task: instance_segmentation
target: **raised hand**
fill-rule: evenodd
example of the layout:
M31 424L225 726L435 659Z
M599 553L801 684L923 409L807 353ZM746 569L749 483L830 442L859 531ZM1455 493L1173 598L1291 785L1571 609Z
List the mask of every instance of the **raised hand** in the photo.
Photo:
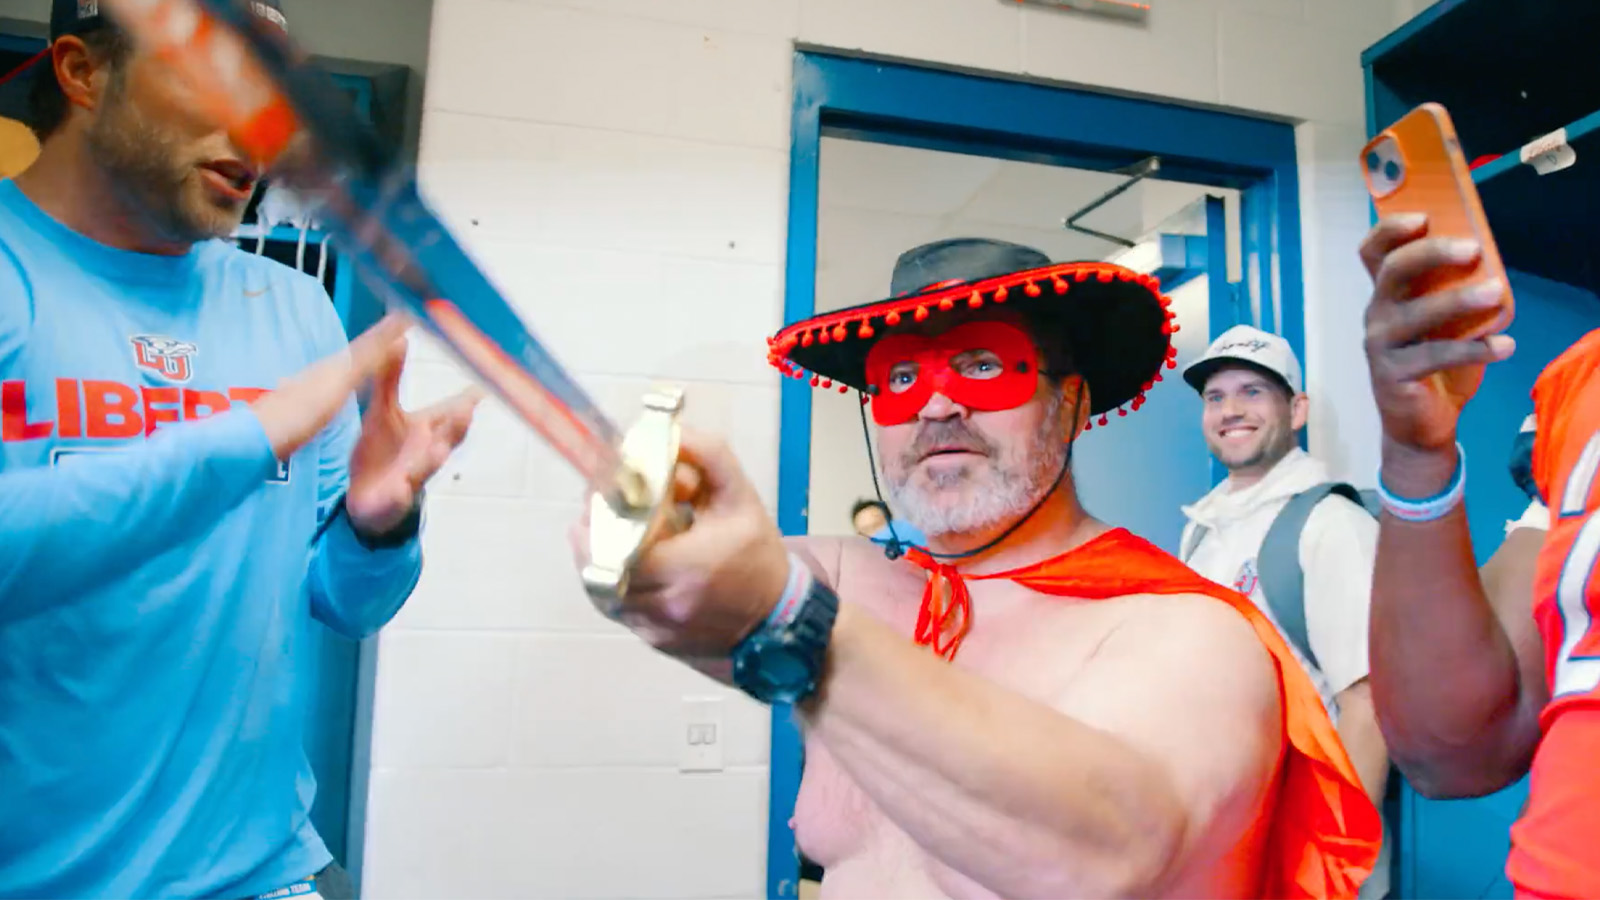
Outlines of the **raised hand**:
M362 534L380 535L399 525L418 503L423 487L465 438L483 392L471 387L452 397L416 412L408 412L400 407L398 396L406 345L402 336L374 374L373 386L362 421L361 434L351 456L345 506L353 527Z
M1457 419L1462 408L1481 384L1486 364L1510 357L1515 343L1509 335L1474 333L1456 339L1430 336L1470 320L1479 319L1500 301L1505 285L1497 279L1418 297L1416 288L1427 276L1450 270L1469 271L1478 264L1482 248L1475 242L1427 236L1426 219L1419 214L1380 221L1361 244L1360 255L1375 285L1366 313L1366 351L1373 390L1381 415L1386 441L1406 450L1424 453L1453 453ZM1490 332L1506 325L1503 319L1490 322Z
M301 447L316 436L341 411L352 394L376 374L404 356L407 321L391 314L351 341L347 349L313 364L254 401L250 406L261 424L277 459L285 462Z

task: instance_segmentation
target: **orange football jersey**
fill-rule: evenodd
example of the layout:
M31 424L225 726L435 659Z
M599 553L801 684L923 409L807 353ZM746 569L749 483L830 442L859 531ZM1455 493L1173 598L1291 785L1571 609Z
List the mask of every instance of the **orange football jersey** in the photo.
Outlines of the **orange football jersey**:
M1594 576L1600 554L1600 386L1600 330L1587 335L1545 369L1534 388L1536 431L1533 449L1533 475L1550 513L1550 528L1538 559L1533 613L1544 642L1546 671L1552 699L1540 717L1543 736L1532 766L1528 806L1512 831L1512 849L1507 872L1520 897L1600 897L1600 622L1600 579Z

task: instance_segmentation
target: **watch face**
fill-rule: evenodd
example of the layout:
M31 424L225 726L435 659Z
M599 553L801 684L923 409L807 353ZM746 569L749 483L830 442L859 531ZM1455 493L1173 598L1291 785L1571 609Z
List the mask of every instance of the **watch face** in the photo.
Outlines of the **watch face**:
M806 655L790 647L776 647L763 661L762 667L765 678L772 684L787 688L798 688L804 686L811 674Z
M824 665L828 642L838 602L827 588L819 585L821 592L814 591L802 606L796 620L783 627L764 627L749 636L733 651L734 681L742 690L763 703L794 704L809 696L817 689Z
M779 642L772 642L756 648L736 666L735 681L763 702L792 702L812 687L814 676L808 655L798 648Z

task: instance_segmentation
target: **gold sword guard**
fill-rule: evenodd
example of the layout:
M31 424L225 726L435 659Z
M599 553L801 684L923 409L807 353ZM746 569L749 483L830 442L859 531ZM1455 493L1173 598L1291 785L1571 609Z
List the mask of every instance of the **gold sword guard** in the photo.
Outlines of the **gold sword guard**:
M642 414L624 434L620 447L621 467L612 490L592 492L589 503L588 563L581 572L584 585L594 603L610 616L622 605L633 568L645 548L653 541L688 527L687 514L673 501L674 483L679 454L684 391L679 387L657 386L645 395Z

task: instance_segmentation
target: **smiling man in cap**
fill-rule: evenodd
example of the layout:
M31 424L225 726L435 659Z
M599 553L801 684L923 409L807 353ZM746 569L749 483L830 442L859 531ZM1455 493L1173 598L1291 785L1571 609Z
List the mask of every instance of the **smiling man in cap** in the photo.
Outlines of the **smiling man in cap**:
M0 898L310 896L332 858L309 818L316 789L303 743L311 617L352 638L369 635L397 612L419 577L422 486L466 433L473 397L410 415L395 400L404 353L403 324L391 320L349 344L326 292L316 279L230 244L261 171L203 116L166 64L141 50L89 0L56 0L51 7L49 48L0 87L0 101L42 137L38 160L14 179L0 184L0 700ZM255 0L250 7L274 27L284 27L275 0ZM352 392L371 376L377 378L363 419Z
M894 270L891 298L793 323L769 341L769 360L788 375L859 396L870 411L891 507L926 536L927 548L883 547L859 538L782 541L760 498L724 445L686 433L683 454L703 475L693 526L648 548L621 607L607 610L656 646L768 703L794 703L806 727L806 763L794 822L801 851L825 867L822 894L841 897L1351 897L1377 853L1377 820L1311 686L1272 627L1245 598L1199 577L1153 545L1090 516L1078 502L1071 475L1071 447L1080 433L1138 409L1172 357L1170 304L1151 278L1102 262L1054 264L1036 250L998 241L958 238L903 253Z
M1368 631L1378 524L1355 490L1332 479L1325 465L1300 448L1297 435L1306 426L1309 407L1299 360L1284 337L1242 324L1220 334L1203 356L1184 369L1184 379L1201 395L1203 435L1215 459L1227 469L1228 477L1204 497L1184 509L1187 519L1179 555L1200 574L1249 596L1273 621L1316 686L1368 794L1380 805L1386 789L1389 759L1377 722L1368 677ZM1363 887L1362 898L1385 897L1389 883L1386 853L1373 877Z

